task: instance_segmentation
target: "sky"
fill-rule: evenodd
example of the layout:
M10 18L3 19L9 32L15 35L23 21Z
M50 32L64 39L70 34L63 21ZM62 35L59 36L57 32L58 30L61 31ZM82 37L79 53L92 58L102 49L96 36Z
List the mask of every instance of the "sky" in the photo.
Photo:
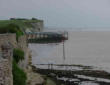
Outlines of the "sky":
M0 0L0 19L8 19L12 17L30 18L35 17L39 19L45 20L44 21L45 27L53 27L70 28L81 28L98 27L105 28L103 27L109 28L110 26L110 0Z

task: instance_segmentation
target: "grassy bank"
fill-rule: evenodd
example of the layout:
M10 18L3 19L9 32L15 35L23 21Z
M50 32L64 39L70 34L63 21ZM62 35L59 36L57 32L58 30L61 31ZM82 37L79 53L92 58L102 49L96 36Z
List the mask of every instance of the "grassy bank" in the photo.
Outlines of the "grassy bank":
M28 28L33 28L32 22L33 23L42 22L42 20L34 19L25 19L19 18L21 19L16 19L4 20L0 20L0 27L2 27L6 26L10 24L14 24L20 27L23 31L27 29Z

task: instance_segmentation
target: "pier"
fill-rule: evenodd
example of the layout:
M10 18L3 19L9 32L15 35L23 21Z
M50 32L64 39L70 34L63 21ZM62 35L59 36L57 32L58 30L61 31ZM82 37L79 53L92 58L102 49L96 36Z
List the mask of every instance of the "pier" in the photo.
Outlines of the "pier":
M28 32L30 33L26 33L27 39L28 39L28 43L58 43L62 42L66 40L68 40L68 32Z

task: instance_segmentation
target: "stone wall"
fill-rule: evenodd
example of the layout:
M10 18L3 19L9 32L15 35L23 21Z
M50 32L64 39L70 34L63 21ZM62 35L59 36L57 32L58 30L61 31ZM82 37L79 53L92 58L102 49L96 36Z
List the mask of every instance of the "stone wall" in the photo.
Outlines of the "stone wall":
M12 62L13 50L13 46L8 42L4 41L4 43L0 45L0 50L1 48L0 55L0 85L13 85L13 81L12 68Z
M28 65L28 58L30 53L28 48L27 37L25 35L21 36L18 40L18 43L16 40L16 34L12 34L9 33L5 34L0 34L0 46L5 42L10 42L13 46L15 48L19 48L23 50L25 54L24 58L25 57L26 58L22 61L20 61L19 65L22 69L26 69ZM1 49L0 48L0 50L1 50Z
M15 47L17 47L16 34L6 33L8 34L0 34L0 45L1 45L5 42L9 42Z
M12 69L12 58L13 54L12 51L13 53L13 48L19 48L23 50L25 54L24 58L26 58L24 60L19 62L19 65L21 69L26 70L28 66L28 60L30 53L28 47L27 39L25 35L20 37L18 40L18 43L16 40L16 34L12 34L6 33L8 34L0 34L0 85L13 85ZM2 46L2 45L6 45L6 48L7 46L8 48L7 43L10 43L10 45L8 45L13 47L11 48L5 52L3 51ZM3 58L3 56L6 56L6 58Z
M15 47L17 47L16 36L16 34L12 34L8 33L6 34L0 34L0 85L13 85L13 81L12 68L12 63L13 49Z
M19 62L19 66L23 69L26 70L28 67L28 63L30 52L28 48L27 38L24 34L24 36L21 36L18 40L18 48L22 49L24 52L24 57L25 59L24 60Z

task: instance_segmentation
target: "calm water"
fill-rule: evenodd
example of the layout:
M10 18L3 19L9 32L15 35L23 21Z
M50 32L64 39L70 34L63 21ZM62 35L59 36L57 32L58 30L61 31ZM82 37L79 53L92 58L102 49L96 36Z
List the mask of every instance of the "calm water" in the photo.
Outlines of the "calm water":
M66 41L65 44L66 59L65 63L70 64L79 64L92 66L96 66L100 68L105 70L110 71L110 32L103 31L97 32L90 31L82 32L76 31L78 32L69 32L69 40ZM38 64L45 63L43 64L54 63L63 63L63 47L62 43L58 44L54 43L55 44L31 44L29 45L31 50L32 50L32 54L33 58L32 60L33 64Z
M104 31L71 31L73 32L69 32L69 41L68 39L65 43L65 48L66 58L65 63L68 64L82 65L89 66L93 66L95 70L104 70L110 72L110 32ZM39 64L49 64L47 63L62 64L63 62L63 44L61 43L58 44L54 43L52 44L30 44L29 46L32 51L32 61L34 65ZM82 82L80 82L82 83L77 85L102 85L100 84L89 81L85 82L86 81ZM82 69L78 67L74 67L71 69L78 70L82 70ZM110 80L102 79L98 79L105 82L110 82ZM80 77L84 78L91 79L91 77L79 76L80 79ZM62 68L56 68L59 69L64 69ZM97 78L94 78L94 82L95 80ZM109 85L108 83L107 85ZM93 81L93 78L92 79Z

